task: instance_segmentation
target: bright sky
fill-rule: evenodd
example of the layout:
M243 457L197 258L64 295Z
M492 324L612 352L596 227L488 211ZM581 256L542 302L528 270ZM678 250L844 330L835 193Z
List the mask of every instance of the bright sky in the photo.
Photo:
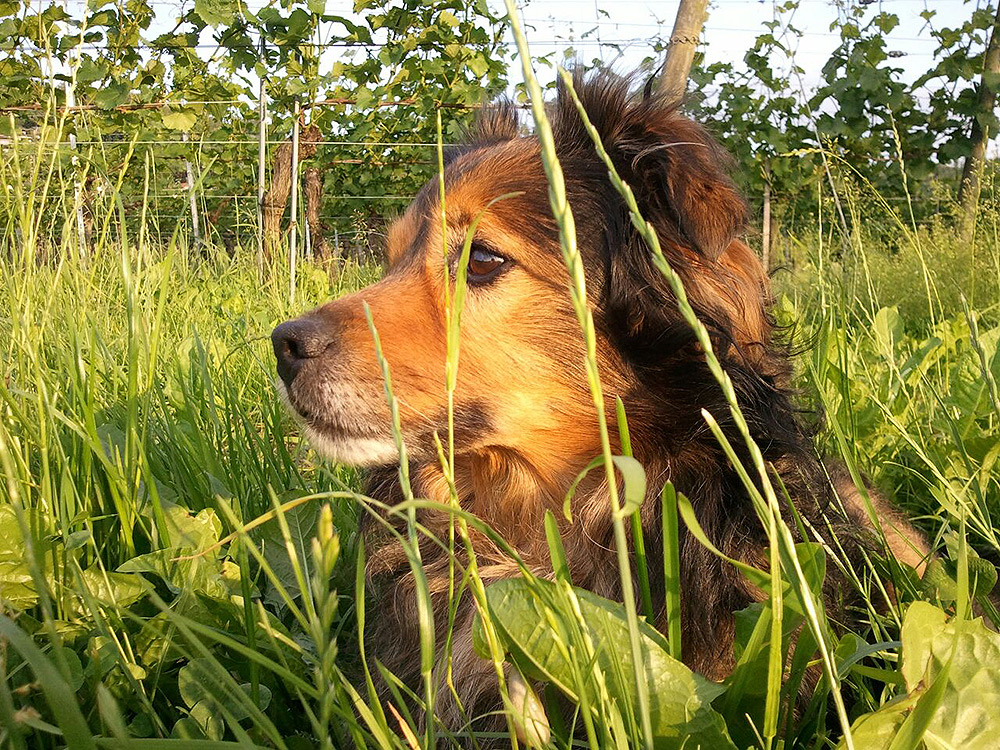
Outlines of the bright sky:
M578 55L589 60L598 57L624 71L637 66L650 52L650 40L658 34L664 39L670 35L678 0L518 0L529 32L529 42L535 55L556 51L559 60L564 49L573 47ZM880 9L897 14L901 23L890 35L890 48L906 54L894 61L910 80L931 66L936 45L919 13L926 8L938 11L933 23L937 26L957 26L970 16L974 7L987 4L987 0L878 0L872 2L869 15ZM712 0L702 48L710 61L740 62L767 21L774 19L776 0ZM804 33L794 57L805 70L806 85L816 82L821 67L837 44L838 34L829 27L838 17L837 5L857 4L859 0L799 0L799 8L791 17L792 23ZM156 15L154 30L158 34L171 28L180 8L192 1L152 0ZM327 13L353 16L353 0L327 0ZM503 13L504 0L487 0L496 12ZM69 0L70 12L80 13L81 0ZM265 0L249 0L248 5L256 9L266 4ZM616 44L624 48L622 56L608 45ZM324 58L332 63L340 51ZM519 72L514 68L512 78Z
M638 65L648 53L648 40L659 32L663 38L669 37L678 3L674 0L531 0L522 4L525 23L535 28L528 35L533 53L538 54L572 45L586 60L599 56L607 62L614 60L618 52L607 47L608 42L623 43L627 51L616 64L623 72ZM882 0L872 4L868 17L879 9L896 14L901 23L889 36L889 48L906 54L892 61L895 66L904 69L904 79L913 80L933 65L936 44L925 21L919 15L925 8L938 11L933 21L936 28L957 26L970 17L974 8L987 0ZM702 48L709 62L719 61L739 63L758 35L764 31L763 24L775 18L774 6L781 4L770 0L712 0ZM831 0L801 0L790 22L804 34L795 51L795 60L805 70L804 79L807 88L819 81L821 68L839 41L839 35L829 27L838 17L838 9ZM493 7L502 7L502 1L491 0ZM779 16L788 22L788 13Z
M643 59L652 55L651 40L670 36L678 0L518 0L527 28L533 55L551 55L554 62L563 62L563 52L571 47L577 57L590 61L597 57L624 74L638 67ZM903 70L902 77L911 81L933 66L936 43L926 22L919 15L924 9L935 9L934 27L955 27L970 17L974 8L986 5L989 0L874 0L867 12L868 18L880 9L897 14L901 23L889 36L889 49L903 54L891 63ZM724 61L741 65L744 54L765 29L763 24L775 18L775 7L786 0L712 0L702 48L709 62ZM829 27L845 12L837 6L854 5L865 0L800 0L796 12L779 16L804 33L793 49L795 61L804 69L803 84L808 91L819 82L821 68L838 42L840 35ZM157 34L171 30L182 7L190 7L191 0L151 0L156 15L151 32ZM354 0L327 0L326 12L352 17ZM332 47L323 54L323 67L328 69L340 56L363 53ZM87 0L66 0L69 12L79 17ZM540 66L537 72L543 83L554 79L554 71ZM277 0L243 0L254 10ZM207 32L201 40L205 54L210 54L214 47ZM504 0L487 0L496 13L503 14ZM511 83L520 82L519 65L510 68ZM787 62L783 57L771 63L777 69L785 69Z

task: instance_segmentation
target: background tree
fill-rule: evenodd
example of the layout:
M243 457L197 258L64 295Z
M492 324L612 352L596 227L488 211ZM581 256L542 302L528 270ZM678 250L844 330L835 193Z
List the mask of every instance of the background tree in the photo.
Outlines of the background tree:
M672 97L679 98L685 93L696 50L708 12L708 0L680 0L661 75L658 84L658 88Z
M983 168L990 134L996 134L995 106L997 86L1000 80L1000 6L999 4L985 53L983 68L980 78L976 109L972 118L969 155L965 158L959 187L958 198L960 209L962 236L971 242L981 189L980 173Z
M27 139L53 136L64 113L59 170L80 185L85 215L101 213L102 185L121 176L124 207L137 207L148 185L159 231L180 221L187 228L192 188L208 239L235 249L255 232L257 82L267 81L270 141L289 138L296 101L302 112L302 126L315 125L323 139L312 154L304 148L302 168L317 206L308 205L311 225L342 236L363 227L363 245L433 171L437 113L441 113L446 141L455 140L479 104L505 90L508 55L500 21L483 1L358 0L351 16L329 13L323 0L282 0L253 12L235 0L201 0L184 7L168 33L153 33L153 5L146 0L92 4L73 17L61 4L0 0L0 102L9 109L0 120L1 131L19 130ZM927 70L912 83L905 79L894 42L898 18L867 3L837 3L839 43L827 61L818 86L804 86L795 56L800 34L792 22L799 0L784 0L742 60L706 67L696 54L687 109L711 126L737 156L745 190L762 214L761 196L770 193L774 236L826 213L835 194L879 193L904 222L924 222L951 211L969 227L969 207L978 197L974 166L988 136L997 131L989 100L998 75L988 64L986 52L997 17L997 3L970 4L967 20L939 28L937 10L922 12L937 48ZM661 88L674 78L685 80L695 44L666 43L654 34L649 43L649 70L667 55ZM842 231L884 232L885 247L896 246L892 223L868 221L873 201L853 201ZM705 2L688 0L678 5L674 41L696 41L705 15ZM53 242L63 225L49 212L42 228ZM52 109L64 104L70 88L79 107L69 114ZM966 209L941 200L943 184L952 202L960 193ZM611 43L591 63L605 63ZM70 134L78 140L75 153L65 141ZM968 179L958 178L964 160Z

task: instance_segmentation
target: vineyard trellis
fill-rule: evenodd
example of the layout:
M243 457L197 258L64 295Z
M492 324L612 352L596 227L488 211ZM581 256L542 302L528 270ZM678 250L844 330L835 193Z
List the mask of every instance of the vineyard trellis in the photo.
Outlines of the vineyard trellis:
M507 47L499 14L482 0L358 0L350 17L328 13L323 0L285 0L253 11L230 0L200 0L180 11L171 33L154 35L155 3L148 0L115 0L72 17L62 5L6 0L0 4L0 41L10 53L0 64L0 128L29 154L49 153L73 179L79 252L86 252L88 219L103 184L125 168L122 196L138 195L146 162L152 168L155 221L180 220L182 201L191 238L255 253L259 270L286 236L295 246L288 263L305 251L324 259L331 231L335 257L345 240L370 249L379 227L408 200L433 169L436 113L443 113L446 140L456 139L477 108L507 87ZM824 67L821 83L810 91L803 83L794 48L805 32L795 27L796 0L784 0L739 65L733 62L708 64L696 54L687 108L712 126L741 163L738 171L750 196L766 196L768 246L780 236L783 222L808 221L816 209L814 183L827 179L826 200L836 201L841 190L871 186L890 204L901 204L897 161L913 183L917 221L927 221L940 204L927 201L942 181L957 195L961 162L968 156L971 131L997 132L995 118L980 102L998 81L981 75L986 47L995 23L995 4L980 3L959 26L940 26L934 9L922 11L937 61L911 85L903 82L892 42L897 16L863 2L839 4L839 44ZM657 31L646 43L651 74L671 42ZM859 223L835 204L844 237ZM143 155L125 166L130 148ZM343 53L335 61L324 54L337 48ZM48 231L52 238L62 225L54 220ZM184 162L181 174L171 160Z

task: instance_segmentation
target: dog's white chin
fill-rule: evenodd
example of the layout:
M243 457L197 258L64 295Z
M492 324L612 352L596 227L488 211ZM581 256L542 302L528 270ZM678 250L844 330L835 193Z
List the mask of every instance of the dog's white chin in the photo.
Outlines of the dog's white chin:
M305 436L317 452L333 462L360 467L384 465L397 462L400 455L391 436L341 434L336 432L324 431L300 420ZM280 399L291 412L297 415L297 411L291 402L287 387L280 379L275 379L275 387ZM334 404L338 404L336 391L325 394Z
M395 443L391 438L330 435L307 426L305 430L306 437L318 453L335 462L359 467L383 465L396 462L399 456Z

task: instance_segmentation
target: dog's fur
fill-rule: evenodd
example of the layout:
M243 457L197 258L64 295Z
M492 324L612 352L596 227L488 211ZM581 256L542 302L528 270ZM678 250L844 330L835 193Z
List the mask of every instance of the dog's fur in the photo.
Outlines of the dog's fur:
M361 304L367 301L393 376L415 495L448 502L449 493L432 437L447 434L443 241L447 243L452 278L466 229L481 212L474 247L508 259L494 280L470 287L462 321L458 381L454 404L457 490L463 506L494 527L540 575L551 574L542 517L547 509L558 512L571 481L600 450L596 418L584 368L585 346L567 292L568 284L536 138L522 133L515 109L502 105L486 110L466 145L449 153L445 170L447 235L443 239L437 178L430 181L388 235L389 270L383 282L318 308L275 337L276 353L286 359L284 390L317 448L337 461L373 466L367 493L389 505L402 499L382 377ZM765 460L781 477L798 512L829 540L834 533L853 563L873 540L847 482L839 503L789 388L790 359L773 335L768 277L755 254L739 240L748 212L727 172L729 158L703 129L661 98L633 94L628 80L606 73L576 80L577 92L622 177L629 183L700 319L705 323ZM568 94L562 90L549 112L576 225L596 331L601 377L610 415L615 395L625 402L635 455L647 472L650 496L641 511L653 596L662 618L663 604L659 490L667 479L690 498L707 536L728 556L764 566L768 541L745 489L706 425L702 408L714 415L744 460L743 444L693 334L613 187ZM684 660L710 678L722 678L732 666L733 613L760 597L735 571L682 531L681 546ZM372 523L366 534L369 576L380 602L366 639L374 655L414 689L419 684L418 629L413 575L399 545ZM573 500L574 522L561 527L573 582L614 600L621 597L607 490L600 472L592 472ZM499 707L493 666L473 654L470 633L474 609L467 593L459 605L452 646L454 683L468 716L479 716ZM448 556L438 546L426 542L421 549L439 629L447 622ZM484 537L474 534L480 574L488 581L517 575L516 565ZM893 546L916 565L925 547L902 521ZM843 612L841 597L852 588L830 567L825 593L831 612ZM437 713L454 727L462 724L461 712L443 689ZM420 521L446 540L448 517L426 513Z

